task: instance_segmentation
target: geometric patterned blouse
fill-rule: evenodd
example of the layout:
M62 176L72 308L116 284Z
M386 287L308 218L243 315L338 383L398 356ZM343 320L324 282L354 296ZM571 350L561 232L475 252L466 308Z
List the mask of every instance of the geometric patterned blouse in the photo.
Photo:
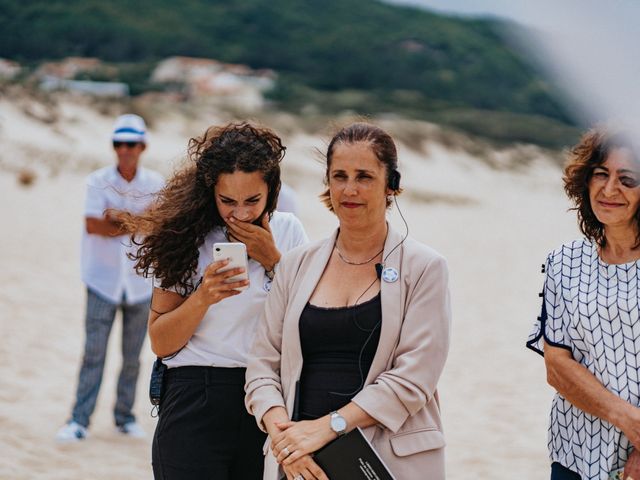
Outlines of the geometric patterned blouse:
M546 274L543 290L543 304L542 311L527 342L527 347L544 356L544 339L550 345L569 350L575 360L587 368L607 389L635 406L640 405L640 328L639 291L640 261L617 265L607 264L600 260L596 245L585 238L564 245L550 254L543 269ZM580 475L583 480L605 480L610 471L623 467L632 447L625 435L613 425L575 407L556 392L552 403L548 436L548 445L551 461L559 463Z

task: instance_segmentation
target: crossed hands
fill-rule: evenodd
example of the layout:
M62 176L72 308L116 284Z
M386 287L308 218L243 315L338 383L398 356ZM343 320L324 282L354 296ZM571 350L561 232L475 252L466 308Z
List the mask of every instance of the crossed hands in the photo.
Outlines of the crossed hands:
M315 452L335 438L335 434L328 427L328 421L324 429L320 420L294 422L290 421L275 423L279 432L272 435L271 449L278 462L283 468L288 480L329 480L327 476L311 457L311 453Z

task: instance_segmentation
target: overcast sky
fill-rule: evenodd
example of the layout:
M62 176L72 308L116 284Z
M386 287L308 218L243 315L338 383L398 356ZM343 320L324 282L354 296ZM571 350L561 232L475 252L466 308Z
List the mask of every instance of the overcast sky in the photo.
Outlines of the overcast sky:
M486 15L503 17L533 28L538 31L537 41L532 44L536 57L543 59L547 72L573 97L575 110L584 115L587 122L614 120L630 123L640 137L640 93L637 88L640 83L640 0L386 0L390 3L415 5L445 13L464 15Z
M583 21L590 18L597 20L604 13L605 18L615 18L627 28L634 27L640 18L640 1L636 0L385 0L389 3L403 4L420 6L444 13L467 15L484 15L504 17L529 26L548 29L559 30L576 21Z

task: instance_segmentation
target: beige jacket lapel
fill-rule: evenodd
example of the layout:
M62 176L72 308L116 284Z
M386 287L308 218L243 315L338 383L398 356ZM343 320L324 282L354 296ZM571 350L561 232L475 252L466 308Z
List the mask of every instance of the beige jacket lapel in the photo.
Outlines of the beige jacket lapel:
M404 309L404 292L402 288L403 281L402 274L402 255L403 249L401 243L403 237L389 226L389 229L383 253L383 268L394 268L398 273L398 279L394 282L387 282L381 279L381 298L382 320L379 343L364 385L369 385L383 372L391 366L393 355L399 338ZM366 437L372 441L376 431L375 425L362 430Z
M386 240L383 254L384 268L394 268L398 273L398 279L394 282L387 282L381 279L381 294L382 320L379 344L366 380L365 385L372 383L377 376L388 368L399 337L403 315L404 293L402 287L403 282L402 273L402 245L400 245L402 238L399 233L389 227L389 232Z

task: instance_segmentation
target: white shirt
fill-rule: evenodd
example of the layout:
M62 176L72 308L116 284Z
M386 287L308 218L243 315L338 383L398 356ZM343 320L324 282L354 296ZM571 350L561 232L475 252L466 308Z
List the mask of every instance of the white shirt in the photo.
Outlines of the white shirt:
M133 267L134 263L126 255L135 249L127 235L111 237L88 233L83 229L81 257L82 281L91 289L113 303L120 304L123 300L123 295L129 305L150 299L152 287L146 279L136 274ZM164 186L164 179L160 174L154 171L138 167L134 178L129 183L121 176L115 166L108 166L93 172L86 179L85 217L103 218L105 210L111 208L136 213L143 211L153 199L154 194Z
M296 193L293 188L282 182L277 203L277 210L283 212L289 212L297 215L298 205L298 199Z
M249 259L249 287L238 295L227 298L216 304L210 306L201 322L186 345L177 355L163 362L170 368L184 366L211 366L231 368L236 367L246 367L248 353L252 345L258 321L263 310L270 284L262 265L253 259ZM295 247L307 243L308 239L300 222L292 213L274 212L270 224L277 249L283 254ZM198 283L205 269L213 260L213 243L227 241L223 228L217 227L205 237L204 245L200 246L197 273L192 278L194 285ZM159 287L160 279L155 279L155 285Z
M606 389L634 406L640 406L640 310L639 306L640 288L640 261L617 265L606 264L599 257L596 246L584 238L565 245L550 254L545 267L544 308L529 338L527 346L540 354L544 353L544 341L553 346L567 349L575 360L589 370ZM623 467L633 447L623 432L613 425L574 406L559 393L553 399L548 435L548 444L551 460L559 463L580 475L583 480L607 479L609 472Z

